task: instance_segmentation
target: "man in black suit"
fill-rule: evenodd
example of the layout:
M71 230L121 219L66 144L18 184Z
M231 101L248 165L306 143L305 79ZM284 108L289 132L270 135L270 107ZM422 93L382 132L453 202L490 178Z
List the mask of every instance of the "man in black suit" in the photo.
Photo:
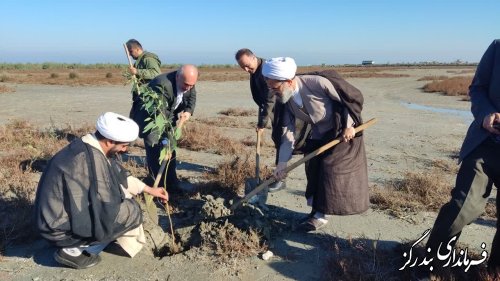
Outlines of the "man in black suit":
M196 90L195 85L198 78L198 69L193 65L188 64L182 66L176 71L165 73L159 75L149 82L148 87L160 95L164 98L165 106L162 110L166 116L172 120L172 124L174 127L178 120L182 119L186 121L190 118L194 111L196 103ZM163 147L161 141L167 138L166 134L159 137L152 131L144 132L144 129L148 122L144 119L155 116L149 116L145 110L141 109L139 119L143 122L137 122L140 127L140 137L144 138L145 142L146 156L149 171L152 176L157 176L160 166L160 153ZM179 183L176 173L176 153L173 149L171 157L171 161L168 166L166 174L166 186L169 188L177 188ZM165 174L163 175L159 186L163 186Z

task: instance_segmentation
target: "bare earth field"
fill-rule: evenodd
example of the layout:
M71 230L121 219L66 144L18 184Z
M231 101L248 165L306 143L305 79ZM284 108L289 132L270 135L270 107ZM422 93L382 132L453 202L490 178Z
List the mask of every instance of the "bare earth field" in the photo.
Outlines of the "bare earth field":
M349 216L332 216L327 226L319 232L306 234L291 230L273 235L268 247L275 255L266 262L257 255L231 264L217 264L209 257L198 255L196 248L171 256L156 258L149 249L144 249L133 259L106 252L102 253L102 263L92 268L79 271L58 266L52 257L53 249L41 240L8 248L0 259L0 280L226 280L322 280L327 269L326 258L327 252L332 250L333 240L337 243L376 243L378 249L393 248L402 243L418 239L426 229L431 228L436 216L436 212L410 213L404 218L396 218L380 210L371 209L364 214ZM472 118L469 110L470 104L459 98L424 92L420 89L426 82L417 80L425 76L453 75L447 68L415 69L391 69L384 72L396 75L386 78L348 78L347 80L360 89L365 96L364 119L377 118L379 122L365 132L370 186L383 186L389 181L402 178L406 172L425 172L433 161L457 162L455 157ZM128 115L130 105L129 86L110 85L98 86L71 86L4 83L7 87L16 89L13 93L0 94L0 125L13 120L27 120L42 128L72 126L77 127L86 124L93 124L100 113L110 111ZM197 84L198 97L196 110L193 117L197 120L216 117L219 111L235 107L256 110L250 94L248 81L202 81ZM268 201L273 211L295 218L310 211L303 196L306 182L303 166L289 173L287 189L270 195ZM197 152L181 149L178 154L179 160L179 176L193 182L201 180L204 169L214 168L224 156L203 152ZM495 229L495 220L480 219L465 228L459 242L480 253L480 244L485 241L488 252ZM219 128L223 134L236 139L254 138L253 125L257 116L241 117L249 125L245 128ZM265 165L271 166L274 159L273 150L268 146L264 150L261 158ZM271 143L269 129L265 135L266 143ZM402 263L390 265L396 269L402 267ZM454 179L452 174L448 179L452 187Z

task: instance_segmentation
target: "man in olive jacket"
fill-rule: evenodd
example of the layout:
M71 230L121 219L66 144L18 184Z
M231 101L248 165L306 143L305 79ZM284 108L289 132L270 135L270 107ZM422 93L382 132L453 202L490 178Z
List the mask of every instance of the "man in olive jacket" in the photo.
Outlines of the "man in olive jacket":
M153 53L149 52L143 50L142 46L136 39L131 39L127 41L126 45L130 55L135 61L134 65L129 67L129 71L131 74L136 76L138 82L138 86L149 83L151 80L161 73L160 66L161 66L161 62L157 55ZM137 122L134 118L134 116L140 109L142 105L142 102L137 91L136 86L132 90L132 98L133 104L130 113L130 118L134 119Z

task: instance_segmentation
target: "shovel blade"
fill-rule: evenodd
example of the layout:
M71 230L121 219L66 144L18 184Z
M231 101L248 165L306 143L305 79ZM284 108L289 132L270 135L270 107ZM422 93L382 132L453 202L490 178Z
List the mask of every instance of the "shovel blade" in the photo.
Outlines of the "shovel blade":
M264 189L260 191L260 192L253 196L248 200L248 203L262 207L265 207L267 201L268 195L268 188L264 188ZM251 179L247 179L245 182L245 195L248 194L256 188L260 184L260 180L256 179L257 178L253 178Z

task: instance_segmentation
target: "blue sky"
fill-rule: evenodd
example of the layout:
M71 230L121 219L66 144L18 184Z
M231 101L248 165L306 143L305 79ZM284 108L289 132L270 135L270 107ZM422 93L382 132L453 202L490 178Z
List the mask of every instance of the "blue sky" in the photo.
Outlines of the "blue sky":
M84 63L127 63L122 44L131 38L138 39L146 50L157 53L164 64L179 63L210 64L234 64L234 51L244 47L252 49L257 55L267 58L279 56L293 56L299 65L320 64L356 64L364 60L373 60L377 63L391 63L428 61L449 62L457 60L476 62L493 39L500 38L500 0L467 1L459 0L384 0L380 1L334 0L315 1L271 0L232 1L228 0L176 0L138 0L134 1L122 0L44 0L2 0L0 22L0 63L49 62Z

